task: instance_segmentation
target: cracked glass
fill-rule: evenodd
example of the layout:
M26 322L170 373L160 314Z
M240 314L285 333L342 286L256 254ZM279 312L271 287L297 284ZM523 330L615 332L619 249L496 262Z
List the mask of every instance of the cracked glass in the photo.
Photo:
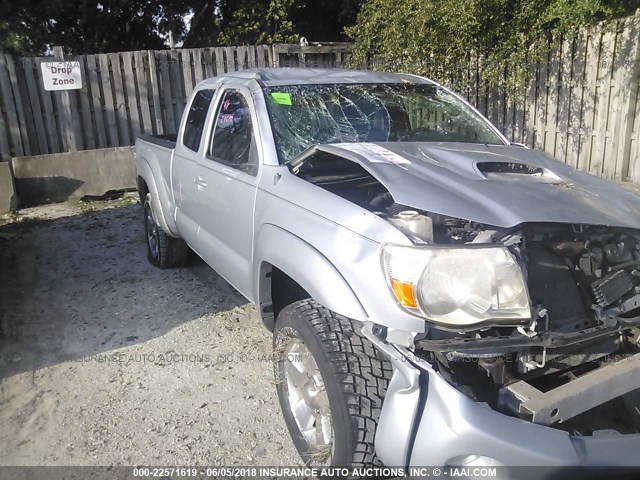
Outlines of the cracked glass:
M266 87L265 94L280 162L287 163L314 144L373 142L458 142L503 145L503 141L486 120L454 95L435 85L413 84L364 84L334 85L305 85Z

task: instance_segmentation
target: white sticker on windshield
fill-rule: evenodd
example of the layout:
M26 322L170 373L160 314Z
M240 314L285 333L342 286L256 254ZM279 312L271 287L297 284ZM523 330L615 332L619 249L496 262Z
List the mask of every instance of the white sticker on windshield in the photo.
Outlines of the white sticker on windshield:
M411 163L409 160L385 148L373 143L337 143L331 145L333 146L353 152L363 156L373 163L390 163L398 165L407 165Z

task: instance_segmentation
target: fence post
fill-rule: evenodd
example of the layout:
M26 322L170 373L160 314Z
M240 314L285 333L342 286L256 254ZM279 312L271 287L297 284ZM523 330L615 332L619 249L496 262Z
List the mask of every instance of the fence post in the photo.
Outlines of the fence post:
M634 137L634 124L640 120L635 117L637 110L637 104L638 84L640 77L640 9L637 9L634 16L626 18L623 39L628 45L622 45L621 60L620 68L623 72L617 77L618 100L620 104L616 122L616 132L620 134L618 141L617 155L618 159L616 163L615 178L623 181L638 181L632 167L637 164L638 159L633 157L632 145L635 139L636 146L639 139ZM628 50L624 51L626 46Z
M60 96L61 103L60 122L60 129L62 138L63 148L66 151L77 151L78 149L77 141L72 123L73 121L71 109L70 95L68 91L62 90L64 91L57 92ZM63 48L60 46L54 46L53 50L56 61L60 62L64 62L64 57Z

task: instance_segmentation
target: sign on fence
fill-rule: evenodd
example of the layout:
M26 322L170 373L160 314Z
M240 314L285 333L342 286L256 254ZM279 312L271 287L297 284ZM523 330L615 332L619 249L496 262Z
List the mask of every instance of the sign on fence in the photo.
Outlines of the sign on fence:
M80 65L78 61L70 62L45 62L41 63L41 71L45 90L49 91L56 90L61 90L82 89L82 79Z

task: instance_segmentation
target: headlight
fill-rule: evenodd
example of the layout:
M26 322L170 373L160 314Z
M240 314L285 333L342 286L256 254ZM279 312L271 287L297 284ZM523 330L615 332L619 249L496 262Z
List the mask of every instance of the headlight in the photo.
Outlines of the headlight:
M526 283L520 268L508 249L500 246L428 247L410 247L394 245L385 245L382 250L382 263L388 283L398 303L409 312L423 316L432 321L455 328L485 323L495 323L507 325L520 324L531 318L530 303Z

